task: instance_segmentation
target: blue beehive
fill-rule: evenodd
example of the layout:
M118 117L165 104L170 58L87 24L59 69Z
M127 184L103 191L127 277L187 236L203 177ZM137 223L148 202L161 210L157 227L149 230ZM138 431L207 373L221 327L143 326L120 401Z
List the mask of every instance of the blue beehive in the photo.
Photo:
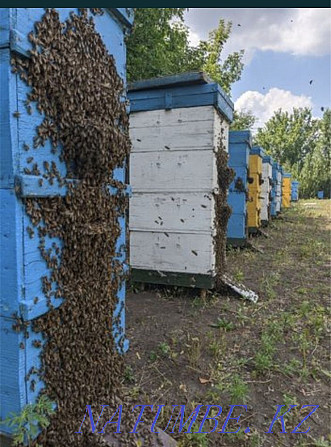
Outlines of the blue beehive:
M247 189L247 183L249 160L249 156L252 144L252 139L251 132L247 130L245 131L231 131L229 135L229 165L235 172L235 177L229 188L228 203L232 210L232 213L228 222L227 235L227 239L230 244L236 246L240 246L245 245L248 233L247 220L247 207L246 203L248 190Z
M291 184L292 188L291 189L291 201L298 201L299 197L299 182L294 180L293 180Z
M321 190L317 192L317 195L318 199L323 199L324 197L324 192L325 191Z
M41 333L33 333L33 337L25 339L23 333L14 331L15 315L21 318L24 324L46 313L48 309L40 278L49 273L38 249L38 235L30 239L26 229L30 223L21 198L65 195L67 189L59 186L56 181L52 187L49 183L40 186L40 177L26 174L26 155L23 148L25 144L32 147L37 126L42 122L43 116L35 111L35 105L31 117L24 105L29 88L20 78L11 71L11 57L16 54L28 57L31 46L27 36L34 28L34 24L40 20L45 12L44 8L9 8L0 10L1 101L1 155L0 188L1 200L1 283L0 312L1 316L0 381L1 419L5 418L9 412L19 412L26 403L33 402L43 386L36 376L30 377L37 382L34 390L24 379L32 367L37 368L40 364L40 351L32 343L32 339L42 341ZM97 15L93 18L97 32L101 35L108 52L113 55L118 73L125 83L126 71L126 58L125 33L133 24L133 10L128 8L107 8L102 15ZM114 314L114 336L119 350L124 351L129 347L124 335L124 318L125 282L119 281L118 304ZM34 151L34 160L42 165L46 158L50 163L59 159L51 150L51 143L47 140L42 151ZM125 218L120 218L121 233L117 240L117 258L121 263L125 263ZM65 21L73 10L78 15L78 9L70 8L57 8L61 22ZM114 179L125 182L125 168L117 168L114 173ZM65 176L66 170L64 163L57 163L61 175ZM46 250L55 239L46 238ZM61 299L52 302L56 306L61 305ZM4 434L9 432L6 428L2 427ZM27 330L32 335L31 325ZM18 346L25 344L24 350Z

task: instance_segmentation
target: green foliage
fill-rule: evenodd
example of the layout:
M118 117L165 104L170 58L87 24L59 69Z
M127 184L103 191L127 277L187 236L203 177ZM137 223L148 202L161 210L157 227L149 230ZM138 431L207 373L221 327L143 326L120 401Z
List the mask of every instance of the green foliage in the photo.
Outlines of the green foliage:
M50 424L49 418L54 412L53 405L46 395L42 395L35 404L26 404L20 414L11 413L2 423L13 429L13 445L19 445L24 443L30 445L33 440L38 434L39 430L45 429ZM36 447L38 447L37 443Z
M257 119L253 114L251 111L246 112L242 111L240 112L234 111L234 114L233 121L230 127L231 130L245 130L252 129Z
M307 108L294 108L292 113L284 112L280 110L276 111L263 128L259 129L255 138L255 142L264 148L267 153L271 155L285 167L285 169L292 173L292 177L297 179L300 183L299 191L301 197L316 197L317 190L324 190L325 196L329 196L331 185L330 173L331 165L330 145L331 135L331 112L328 108L324 113L323 118L319 120L313 118L311 109Z
M248 396L248 392L249 390L247 385L241 378L238 374L237 374L233 376L229 389L229 390L231 401L232 404L236 404L241 403L245 404L247 401Z
M312 151L308 156L301 172L298 177L301 183L300 187L303 197L316 197L317 191L323 189L325 197L330 197L331 182L331 178L330 174L331 170L331 156L330 152L331 138L331 110L327 109L324 113L323 118L318 123L318 138Z
M243 68L242 58L244 54L243 50L229 54L223 62L221 58L221 53L225 44L230 36L232 24L221 19L218 28L211 32L207 41L202 41L195 47L189 44L189 32L184 23L184 17L185 8L136 8L135 13L135 19L133 31L127 41L127 68L128 80L132 81L159 76L182 73L188 71L204 71L214 80L219 83L229 95L232 83L240 79Z
M264 128L258 130L255 140L257 144L263 147L267 153L271 155L279 162L287 168L290 168L295 165L299 171L302 169L306 157L311 151L317 137L317 120L313 119L311 110L308 108L293 108L293 112L291 113L280 110L276 111L272 117L265 124Z
M217 320L217 322L210 325L212 327L217 328L221 328L225 330L226 331L230 331L235 329L235 327L234 323L225 319L219 317Z
M203 433L196 433L194 432L199 430L199 425L200 424L196 423L192 426L190 433L183 435L179 441L178 446L181 447L208 447L208 441L207 434ZM205 426L202 430L206 430Z

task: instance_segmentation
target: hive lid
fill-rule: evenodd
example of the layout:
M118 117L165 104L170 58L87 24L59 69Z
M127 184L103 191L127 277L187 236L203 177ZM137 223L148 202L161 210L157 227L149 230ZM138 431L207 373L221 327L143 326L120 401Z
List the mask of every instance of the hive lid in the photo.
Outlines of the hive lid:
M283 172L283 177L287 178L291 178L292 176L292 174L291 173L287 173Z
M262 147L258 146L255 146L251 149L250 154L253 155L259 155L260 157L264 157L265 153Z
M263 158L263 163L268 163L272 165L273 165L274 161L272 157L268 155L265 155Z
M190 72L174 75L160 77L137 81L128 85L128 94L131 112L135 112L155 110L194 107L213 105L226 119L228 122L232 122L234 105L228 96L218 84L212 80L203 72Z
M229 134L229 140L230 144L245 143L247 143L251 148L252 144L252 135L250 130L241 130L239 131L230 131Z
M127 27L130 28L132 27L134 18L134 9L132 8L106 8L111 12L112 12L115 17Z

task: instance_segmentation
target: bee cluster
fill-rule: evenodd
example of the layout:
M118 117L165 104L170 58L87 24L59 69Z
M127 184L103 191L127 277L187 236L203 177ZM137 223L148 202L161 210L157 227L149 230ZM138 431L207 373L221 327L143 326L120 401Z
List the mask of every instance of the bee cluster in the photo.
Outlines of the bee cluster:
M224 274L226 265L226 244L227 224L231 213L231 209L227 202L227 192L230 184L234 178L235 174L234 170L228 166L228 154L225 148L224 141L224 129L222 126L222 134L219 140L218 147L216 154L216 160L218 184L218 191L215 195L215 223L216 233L214 239L216 258L216 287L221 287L222 285L221 276Z
M119 402L132 408L132 402L127 402L122 390L123 362L116 349L113 334L113 318L117 300L117 292L123 279L123 267L116 251L116 243L121 231L119 217L124 215L128 202L123 193L124 184L113 179L114 168L124 165L130 149L127 112L123 96L123 83L116 70L114 58L108 53L100 35L96 32L93 19L85 8L62 23L56 9L48 9L29 37L32 47L28 59L16 55L12 60L13 71L32 88L24 104L30 110L32 101L45 118L37 130L33 145L36 149L49 140L60 162L66 164L66 177L61 176L56 163L45 160L39 186L46 182L67 186L66 196L22 199L33 228L29 228L29 237L38 237L40 253L50 273L41 278L43 291L47 299L49 312L33 321L33 331L43 333L44 343L42 347L36 340L35 346L41 348L41 368L36 371L45 384L44 392L57 403L57 409L48 428L34 441L43 446L100 446L105 442L101 437L86 430L83 434L75 434L82 420L86 404L96 404L95 412L99 414L101 405L106 404L117 408ZM128 434L134 424L129 413L124 423L131 425L129 429L122 428L123 434L118 436L122 445L136 445L138 435ZM46 238L58 238L62 243L46 248ZM65 298L62 305L56 308L52 304L52 299ZM41 175L36 164L32 170L26 170L25 174ZM102 13L94 7L93 15ZM31 150L25 143L24 150Z

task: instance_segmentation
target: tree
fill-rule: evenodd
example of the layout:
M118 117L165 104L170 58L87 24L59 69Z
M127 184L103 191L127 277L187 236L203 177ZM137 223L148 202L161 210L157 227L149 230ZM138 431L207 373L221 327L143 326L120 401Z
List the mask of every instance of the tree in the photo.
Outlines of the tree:
M184 14L185 8L136 8L135 13L135 20L133 30L127 41L127 66L128 80L133 81L153 77L181 73L188 71L204 71L215 81L219 83L229 95L232 83L240 79L243 68L242 58L244 53L243 51L231 53L223 62L221 56L224 45L229 38L232 24L221 19L218 28L210 33L208 41L202 41L195 47L189 44L189 32L184 23Z
M243 130L252 129L257 119L253 114L253 113L249 111L247 112L242 111L240 112L234 111L233 120L231 127L230 125L231 130Z
M313 119L311 109L307 108L293 108L293 112L291 113L280 110L276 111L272 117L266 122L264 128L259 128L255 138L255 142L266 150L266 152L272 156L288 169L294 166L297 172L301 171L305 162L307 155L313 152L318 134L318 123L316 119Z
M330 197L331 181L331 156L330 152L331 138L331 110L327 109L324 113L322 118L318 124L318 138L313 151L308 156L302 170L299 174L298 177L301 183L300 187L303 197L316 197L317 191L319 190L323 190L326 197Z

